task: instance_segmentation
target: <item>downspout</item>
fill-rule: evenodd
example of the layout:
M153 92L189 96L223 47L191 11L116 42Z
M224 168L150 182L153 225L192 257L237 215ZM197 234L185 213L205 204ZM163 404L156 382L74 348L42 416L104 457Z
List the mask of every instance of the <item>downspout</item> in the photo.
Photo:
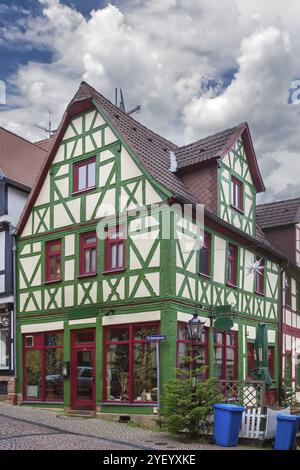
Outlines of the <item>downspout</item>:
M278 399L279 405L281 405L282 399L282 380L283 368L282 364L283 358L283 276L284 268L280 265L280 279L279 286L280 290L279 295L279 327L278 336L279 340L278 351Z
M14 300L13 317L13 352L14 350L13 359L14 377L16 381L17 379L17 369L16 352L17 354L16 347L16 316L17 318L16 311L16 303L17 299L16 292L16 238L15 240L16 233L16 229L11 223L10 225L10 234L12 238L12 242L13 264L13 296Z

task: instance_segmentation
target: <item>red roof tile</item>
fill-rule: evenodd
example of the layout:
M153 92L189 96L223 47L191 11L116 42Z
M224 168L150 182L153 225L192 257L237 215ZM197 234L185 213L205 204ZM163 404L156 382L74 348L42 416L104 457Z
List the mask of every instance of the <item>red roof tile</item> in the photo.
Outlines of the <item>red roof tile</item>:
M257 222L262 229L265 229L280 226L295 224L300 222L300 198L295 198L297 199L286 200L269 203L257 206L256 210L256 214Z
M44 161L47 152L43 149L23 138L1 127L0 128L0 169L7 178L26 186L32 189L36 178Z

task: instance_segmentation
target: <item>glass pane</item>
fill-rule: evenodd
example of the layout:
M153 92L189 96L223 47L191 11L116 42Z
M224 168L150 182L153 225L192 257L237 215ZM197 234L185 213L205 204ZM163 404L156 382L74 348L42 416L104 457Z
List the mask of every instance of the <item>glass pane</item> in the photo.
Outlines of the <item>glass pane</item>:
M91 351L77 351L77 377L76 396L77 400L93 400L93 381L94 383L93 374L93 356L92 358L93 352Z
M63 399L63 378L62 374L63 364L63 351L62 347L57 349L50 349L46 350L45 359L45 398L51 400L58 400Z
M117 267L117 246L118 245L114 244L112 245L111 246L111 268L114 269Z
M123 242L119 243L118 244L118 267L123 267L124 263L123 256Z
M84 253L84 271L85 273L89 273L90 271L90 252L89 250L85 250Z
M209 274L209 252L207 248L202 248L200 251L200 272L204 274Z
M58 243L54 245L51 245L50 248L50 252L53 253L60 252L61 246L61 245L62 244Z
M222 379L222 367L223 359L222 348L215 348L215 365L214 363L215 369L215 377Z
M9 358L10 344L9 329L7 328L1 328L0 331L0 368L3 369L8 369L9 367Z
M226 379L228 379L233 380L235 377L234 371L234 367L235 359L234 350L230 348L227 348L226 351Z
M228 333L226 335L226 345L229 346L234 346L235 344L235 340L236 338L234 334Z
M138 326L134 326L134 339L137 340L144 340L146 335L154 335L158 333L158 327L149 325L151 326L136 325Z
M90 250L90 271L92 272L96 272L96 249L94 248Z
M120 401L129 401L129 345L125 344L119 344L117 345L109 345L107 349L107 355L106 362L107 360L106 385L106 394L107 400Z
M42 350L27 350L26 353L26 397L32 399L41 399L42 370Z
M198 369L202 367L203 366L208 366L208 364L206 364L206 356L205 351L205 347L204 345L202 346L198 346L197 349L195 347L196 361L196 368ZM207 372L208 368L204 368L203 372L197 374L197 377L200 378L204 378Z
M94 236L90 236L92 237L88 237L84 239L84 244L86 245L95 244L96 242L96 237Z
M177 344L178 352L178 368L189 370L190 369L190 365L191 363L189 359L190 355L191 355L190 346L188 343L179 343Z
M88 187L90 188L95 186L95 169L96 167L95 162L93 162L88 165Z
M120 341L128 341L129 339L129 331L128 327L121 327L119 328L113 328L108 331L107 337L107 341L115 342Z
M60 279L61 275L61 259L60 255L53 255L55 256L51 256L49 260L49 271L50 279Z
M157 401L157 375L156 352L156 345L153 343L144 343L134 345L134 400L146 402L149 401Z
M79 167L78 168L78 190L82 190L86 188L87 187L86 184L86 167L87 166L83 165Z
M76 336L76 343L83 343L90 342L94 342L94 331L92 328L90 331L78 332Z
M187 330L186 326L182 325L179 325L178 328L178 339L181 340L187 340Z
M218 332L215 332L214 335L214 342L218 344L222 344L222 340L223 336L222 333Z
M45 346L63 346L63 333L47 333L45 337Z

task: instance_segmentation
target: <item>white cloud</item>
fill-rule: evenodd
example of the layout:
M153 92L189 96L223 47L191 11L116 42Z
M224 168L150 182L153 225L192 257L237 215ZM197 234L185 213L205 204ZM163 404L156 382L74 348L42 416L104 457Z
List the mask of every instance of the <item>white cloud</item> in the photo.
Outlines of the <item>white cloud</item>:
M34 123L47 123L47 107L52 108L56 125L82 79L89 82L108 98L113 99L115 86L124 88L127 107L142 103L142 112L137 118L160 133L180 144L244 121L249 121L257 153L262 163L262 169L271 197L276 197L276 191L294 192L289 185L285 190L282 177L292 185L296 185L300 145L298 129L300 107L287 104L288 90L293 79L300 77L300 44L298 40L298 22L300 6L297 0L290 0L288 9L280 0L245 0L241 2L233 0L120 0L92 12L88 19L77 11L55 0L39 0L43 7L43 15L29 17L20 24L0 30L0 40L24 47L46 48L53 52L53 61L49 64L31 62L20 67L10 81L16 91L15 95L8 97L9 104L19 109L0 112L0 123L33 139L39 135ZM237 70L233 79L226 89L221 78L230 69Z

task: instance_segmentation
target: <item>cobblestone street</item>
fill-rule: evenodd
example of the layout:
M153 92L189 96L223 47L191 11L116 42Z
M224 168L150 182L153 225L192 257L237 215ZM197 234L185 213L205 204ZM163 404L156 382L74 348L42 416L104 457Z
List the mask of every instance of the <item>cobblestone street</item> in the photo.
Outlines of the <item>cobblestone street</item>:
M0 404L0 450L171 450L219 450L224 449L217 446L201 443L188 443L176 440L166 433L153 431L121 423L111 422L97 418L82 418L68 417L56 410L49 411L25 406L17 407L5 404ZM247 447L239 446L238 449L250 449Z

